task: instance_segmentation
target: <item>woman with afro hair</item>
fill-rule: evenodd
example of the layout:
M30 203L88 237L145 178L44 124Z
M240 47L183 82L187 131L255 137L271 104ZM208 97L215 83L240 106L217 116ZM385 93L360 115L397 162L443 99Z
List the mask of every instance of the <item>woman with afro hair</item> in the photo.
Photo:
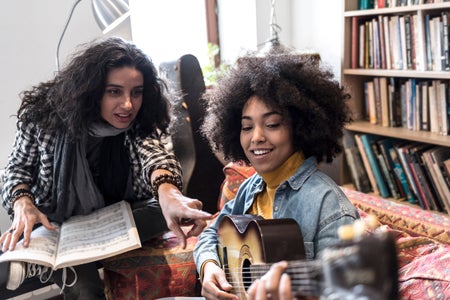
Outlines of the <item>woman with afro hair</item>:
M241 184L235 198L225 204L215 220L200 236L194 252L194 258L202 283L202 295L208 299L239 299L232 292L232 283L228 282L218 254L218 226L225 215L259 215L266 219L290 218L296 220L302 233L306 259L317 259L323 250L338 241L338 227L352 223L359 218L358 212L335 182L318 168L319 162L329 162L343 150L340 142L345 124L351 121L346 103L350 96L334 78L333 73L310 56L286 52L280 53L272 52L263 57L254 55L240 58L234 68L212 89L205 94L207 109L202 131L213 150L224 155L225 160L249 163L257 172Z

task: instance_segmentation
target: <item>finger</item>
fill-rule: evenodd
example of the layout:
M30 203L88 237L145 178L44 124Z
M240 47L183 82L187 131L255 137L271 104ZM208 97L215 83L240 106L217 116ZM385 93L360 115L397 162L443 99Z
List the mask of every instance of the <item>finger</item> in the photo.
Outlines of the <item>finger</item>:
M8 232L4 232L4 233L0 235L0 244L2 245L5 239L6 239L7 233Z
M280 300L291 300L292 298L291 286L291 282L290 278L288 274L284 273L281 278L280 281L279 294L280 292Z
M257 292L260 287L261 281L260 279L256 279L251 285L248 290L247 293L249 297L249 300L252 300L257 299L256 296Z
M4 237L3 245L2 248L2 252L4 252L8 251L11 238L11 234L9 232L5 232Z
M221 290L229 292L234 287L226 280L225 276L220 276L218 279L218 283Z
M172 223L175 225L169 226L168 226L170 230L174 233L177 238L178 242L182 249L185 249L186 245L186 240L187 238L185 234L178 224Z
M13 234L9 235L11 236L9 243L9 250L12 251L14 250L16 246L20 236L19 236L15 234Z
M267 286L266 285L264 281L265 280L261 280L256 291L255 299L262 300L266 300L267 298L266 294L267 294L265 286Z
M193 204L194 202L195 209L202 210L203 206L203 202L197 199L194 199Z
M57 227L52 224L44 214L40 214L39 220L42 225L46 228L50 230L56 230Z
M28 225L28 223L26 223L24 228L23 235L23 243L24 247L28 247L31 239L31 235L34 225Z
M287 261L284 261L273 264L268 274L264 275L263 277L265 280L265 286L267 290L268 291L272 292L276 292L278 290L279 282L280 279L282 274L287 266Z
M200 219L207 220L212 218L212 215L209 213L198 209L190 208L186 210L185 210L182 217L186 219Z
M204 231L202 230L207 226L207 222L203 220L197 219L194 224L187 234L188 237L195 236L197 236Z

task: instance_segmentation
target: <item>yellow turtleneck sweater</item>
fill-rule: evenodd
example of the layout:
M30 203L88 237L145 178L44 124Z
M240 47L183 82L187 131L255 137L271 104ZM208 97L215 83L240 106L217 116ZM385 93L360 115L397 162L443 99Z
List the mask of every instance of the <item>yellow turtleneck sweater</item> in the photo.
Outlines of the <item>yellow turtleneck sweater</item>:
M280 167L273 171L268 173L260 174L266 184L266 188L257 195L256 198L248 212L250 214L263 216L266 219L273 219L273 204L274 200L275 192L279 185L295 174L295 173L304 161L304 156L302 152L296 152L284 162Z

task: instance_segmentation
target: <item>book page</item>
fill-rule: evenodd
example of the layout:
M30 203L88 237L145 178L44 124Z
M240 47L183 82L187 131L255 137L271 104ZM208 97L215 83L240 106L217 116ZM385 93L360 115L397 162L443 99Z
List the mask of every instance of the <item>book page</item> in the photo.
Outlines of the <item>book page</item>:
M47 230L44 226L40 226L32 231L30 242L28 247L23 247L23 240L20 240L17 244L15 250L3 253L0 257L0 262L7 261L24 261L52 267L55 260L58 237L60 229L58 224L54 223L52 224L58 229L54 230Z
M75 216L66 221L61 228L61 235L56 262L56 269L59 268L95 261L134 249L142 247L141 245L129 203L125 201L124 201L105 207L85 216Z

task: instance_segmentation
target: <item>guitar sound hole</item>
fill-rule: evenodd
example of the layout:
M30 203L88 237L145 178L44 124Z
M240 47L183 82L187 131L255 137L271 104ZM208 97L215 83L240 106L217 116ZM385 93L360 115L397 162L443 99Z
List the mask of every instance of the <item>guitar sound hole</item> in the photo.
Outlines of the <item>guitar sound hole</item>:
M252 282L251 269L250 271L251 262L247 259L246 258L243 262L243 266L242 279L244 286L245 290L247 290L250 286Z

